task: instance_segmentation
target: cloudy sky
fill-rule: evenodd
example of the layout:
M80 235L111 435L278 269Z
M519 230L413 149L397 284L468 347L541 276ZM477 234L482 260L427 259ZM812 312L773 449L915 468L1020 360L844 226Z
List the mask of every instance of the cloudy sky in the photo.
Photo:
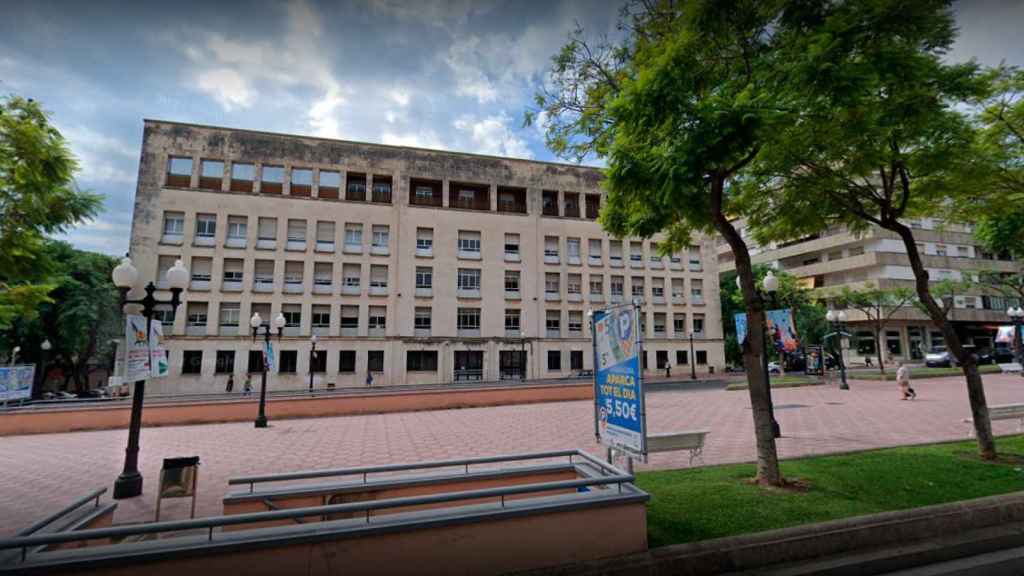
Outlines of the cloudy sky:
M251 2L52 2L40 0L6 5L0 25L0 93L17 93L42 102L82 163L79 184L106 195L106 210L96 221L72 231L67 237L80 248L116 254L126 252L144 117L149 118L551 160L537 129L521 127L522 115L550 59L577 23L589 31L614 33L619 2L605 0L547 1L525 0L360 0L318 3L311 0ZM951 59L1024 65L1024 42L1020 37L1024 0L965 0L957 7L961 35Z

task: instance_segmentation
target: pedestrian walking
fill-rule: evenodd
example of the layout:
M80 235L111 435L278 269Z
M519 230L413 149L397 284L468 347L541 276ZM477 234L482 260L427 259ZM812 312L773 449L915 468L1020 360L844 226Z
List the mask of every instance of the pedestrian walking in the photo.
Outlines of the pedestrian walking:
M233 372L232 374L229 374L226 385L226 392L229 393L233 392L234 382Z
M666 378L670 378L671 376L671 364L666 362L665 367L665 374Z
M243 388L243 393L247 396L251 395L252 391L251 374L247 374L246 377Z
M910 375L909 368L902 363L904 362L898 362L898 367L896 377L902 396L901 400L916 399L916 393L910 385Z
M374 380L371 372L368 371L367 374L365 382L367 387L373 386L372 385Z

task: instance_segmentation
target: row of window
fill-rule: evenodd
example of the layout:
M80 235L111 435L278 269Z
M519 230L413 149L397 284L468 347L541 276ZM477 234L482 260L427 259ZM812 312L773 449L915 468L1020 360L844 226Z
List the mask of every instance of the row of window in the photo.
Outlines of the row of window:
M562 300L563 275L568 301L582 301L584 274L574 273L547 272L545 276L545 300ZM672 303L685 304L685 278L651 277L650 297L654 303L666 303L666 287L671 291ZM201 291L213 289L213 261L211 257L193 256L190 262L190 290ZM459 297L481 298L482 269L459 267L455 276L455 286ZM225 258L223 262L222 282L219 289L224 292L238 292L244 289L245 276L243 259ZM251 287L254 292L274 292L276 261L256 259L253 264L253 281ZM284 261L283 290L287 293L305 293L305 261ZM334 294L334 264L330 262L313 262L313 293ZM359 263L343 263L341 271L341 294L361 295L363 265ZM369 267L369 286L371 295L387 295L388 281L388 265L372 263ZM434 284L434 268L430 266L415 266L416 297L432 297ZM519 299L522 286L522 272L518 270L504 270L503 284L506 299ZM601 274L588 274L588 295L603 297L605 293L605 276ZM626 276L610 275L608 284L611 298L623 299L625 295ZM698 305L704 304L703 278L690 278L689 302ZM644 276L630 276L630 296L645 298L647 281ZM160 255L158 259L157 278L163 279L179 257L175 255Z
M255 192L259 183L258 193L278 195L284 194L287 181L289 196L338 200L342 198L342 172L338 170L319 169L247 162L227 162L216 159L200 159L198 172L193 181L194 161L189 157L172 156L168 158L165 186L201 189L215 191ZM600 210L600 194L584 194L545 189L542 193L542 215L596 220ZM392 176L359 172L344 172L344 200L392 204ZM449 182L448 206L453 208L491 211L491 186L485 183ZM443 181L420 178L409 178L410 205L444 206ZM499 212L528 214L527 192L524 187L496 186L496 207ZM581 195L585 209L581 211Z
M406 372L438 372L438 350L408 350L406 354ZM482 351L460 351L456 353L455 371L482 371ZM182 355L182 374L202 374L203 354L202 350L183 350ZM232 350L217 350L214 371L217 375L234 373L237 352ZM298 350L282 350L278 352L277 373L298 373ZM519 370L525 365L524 352L516 351L502 351L501 368L503 372ZM353 350L341 350L338 354L338 373L356 373L357 352ZM384 350L371 350L366 352L366 368L369 373L380 373L384 371ZM318 350L310 353L309 373L327 373L327 350ZM263 351L249 350L246 371L250 373L260 373L264 368ZM546 354L546 370L552 372L562 371L563 351L549 350ZM582 370L584 366L583 350L569 351L569 370ZM656 353L656 368L662 370L669 362L669 351L659 349ZM675 365L687 365L689 361L688 350L676 350ZM707 351L695 350L696 365L707 365ZM643 351L643 369L648 369L648 351Z
M584 327L584 311L578 310L545 309L545 334L554 338L561 335L563 316L567 319L566 325L569 335L582 335ZM248 329L248 323L243 321L240 302L220 302L217 320L221 335L235 335ZM209 320L209 303L191 301L186 304L186 334L205 335ZM459 307L456 311L456 326L460 333L479 333L481 326L481 308ZM310 325L313 333L326 335L331 325L332 305L312 304L310 310ZM355 337L360 326L360 306L344 305L339 307L341 335ZM387 306L367 306L368 335L383 337L387 322ZM302 325L303 306L299 304L283 304L280 311L286 322L284 329L290 335L297 335ZM429 335L432 328L432 307L417 306L414 310L414 329L417 335ZM522 336L522 309L507 307L504 311L504 327L507 335ZM667 334L666 325L670 315L664 312L652 312L653 335L662 336ZM674 336L680 337L686 333L687 314L674 312L671 316ZM268 323L272 317L271 305L267 303L252 303L250 312L257 313ZM173 326L174 314L168 307L159 307L155 318L169 326ZM704 334L704 314L691 314L693 334L699 336ZM641 333L646 333L646 314L641 317Z
M650 242L645 260L643 241L628 241L630 267L643 267L646 261L652 268L663 268L663 259L658 253L658 243ZM224 246L231 248L246 248L248 244L248 216L228 215ZM194 245L216 246L217 228L217 215L209 213L196 213ZM184 243L185 213L178 211L166 211L164 215L162 243L176 245ZM304 219L288 219L285 248L289 250L306 251L308 243L308 222ZM456 247L460 258L481 259L481 231L459 230ZM258 232L256 236L256 249L277 249L278 219L274 217L258 217ZM336 237L335 221L316 221L314 247L317 252L335 252ZM364 224L351 222L344 225L343 243L345 252L362 253ZM371 253L388 255L390 235L389 225L370 225L371 239ZM433 228L419 227L416 236L416 256L433 257L434 237ZM544 262L556 265L561 262L562 240L557 236L544 236ZM519 233L505 233L503 249L505 261L520 261L522 257ZM582 264L582 238L567 237L564 244L566 260L569 264ZM603 265L603 239L588 239L588 265ZM609 240L608 262L612 266L622 266L624 243L619 240ZM702 271L700 246L690 246L686 254L689 271ZM682 270L683 257L679 254L671 254L669 258L669 267Z

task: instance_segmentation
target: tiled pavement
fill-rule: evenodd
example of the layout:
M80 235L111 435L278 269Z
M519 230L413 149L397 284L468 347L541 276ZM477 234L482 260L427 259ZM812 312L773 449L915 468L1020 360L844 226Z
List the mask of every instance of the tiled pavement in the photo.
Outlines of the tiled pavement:
M271 428L257 431L250 422L143 429L140 464L145 480L144 496L120 502L115 522L152 521L158 469L163 457L199 455L201 460L197 516L217 515L228 477L248 474L432 460L580 447L599 455L604 451L593 440L591 402L554 403L376 415L274 421L270 404ZM784 435L777 444L783 457L967 438L970 427L961 421L969 416L966 389L959 378L914 381L920 399L900 402L895 383L853 381L850 392L830 387L775 389L776 416ZM122 464L127 431L119 430L0 438L0 535L7 535L56 510L94 488L111 485ZM658 392L647 396L650 432L711 429L704 458L707 464L750 461L754 458L752 422L746 391L701 390ZM989 404L1024 402L1024 378L1008 375L985 376ZM686 467L687 453L654 454L647 468ZM165 501L165 519L187 517L187 500ZM1017 422L994 422L996 434L1015 433Z

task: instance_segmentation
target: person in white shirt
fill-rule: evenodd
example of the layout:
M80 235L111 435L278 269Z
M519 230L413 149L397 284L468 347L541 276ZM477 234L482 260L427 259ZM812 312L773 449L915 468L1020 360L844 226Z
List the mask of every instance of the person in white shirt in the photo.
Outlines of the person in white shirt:
M910 387L910 375L909 368L899 361L896 377L902 396L902 400L912 399L916 398L916 393L912 387Z

